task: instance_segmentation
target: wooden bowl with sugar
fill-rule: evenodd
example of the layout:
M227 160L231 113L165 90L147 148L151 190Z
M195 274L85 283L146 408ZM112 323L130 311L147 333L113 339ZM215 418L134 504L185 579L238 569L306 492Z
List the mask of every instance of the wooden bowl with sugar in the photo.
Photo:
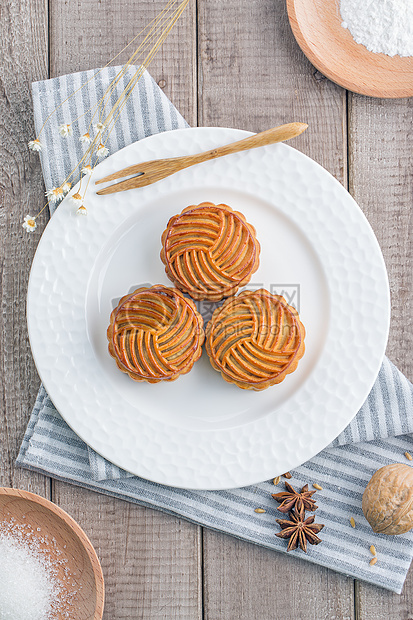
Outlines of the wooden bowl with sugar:
M48 565L58 586L56 599L53 603L53 612L49 616L58 620L73 618L77 620L101 620L104 606L104 583L102 571L97 555L89 539L74 519L56 505L41 496L22 490L0 487L0 540L11 541L21 548L26 545L31 553L37 553Z
M340 0L287 0L287 8L290 24L297 42L308 59L322 74L337 84L353 92L369 96L383 98L401 98L413 96L413 57L388 56L382 53L374 53L355 41L348 29L343 27L340 12Z

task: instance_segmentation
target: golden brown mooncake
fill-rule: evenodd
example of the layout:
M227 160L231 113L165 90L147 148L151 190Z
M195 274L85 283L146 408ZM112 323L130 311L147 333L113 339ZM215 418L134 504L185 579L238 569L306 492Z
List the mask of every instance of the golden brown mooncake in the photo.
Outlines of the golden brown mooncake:
M235 294L239 288L249 282L253 273L258 269L260 246L255 235L255 229L248 223L243 215L224 204L216 205L207 201L195 206L189 206L178 215L171 218L162 236L161 260L165 265L165 271L170 280L181 290L197 300L205 299L215 301Z
M186 298L179 290L161 285L139 288L132 293L122 297L118 305L111 313L110 324L107 331L109 353L116 361L119 368L134 380L155 383L162 381L172 381L189 372L201 355L204 336L202 316L197 312L194 302Z
M229 299L214 312L206 330L206 349L213 367L220 372L224 379L244 389L262 390L283 381L286 375L294 371L305 350L304 340L305 330L295 309L287 304L282 296L270 294L266 289L255 291L244 291L236 297Z

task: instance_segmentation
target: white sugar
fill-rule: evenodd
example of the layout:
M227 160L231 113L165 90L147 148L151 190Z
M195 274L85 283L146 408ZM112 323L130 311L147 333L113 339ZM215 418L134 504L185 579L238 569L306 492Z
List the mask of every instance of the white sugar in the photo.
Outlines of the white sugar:
M11 536L1 536L0 541L0 620L47 620L51 617L52 603L56 596L56 585L42 559L24 546L20 546Z
M413 56L413 0L341 0L340 9L343 27L348 28L356 42L363 45L370 51L376 53L383 53L392 57L396 55L403 56Z
M36 534L42 529L36 527L36 533L30 525L17 524L13 518L8 522L0 522L0 620L55 620L57 612L61 618L69 617L68 607L72 607L75 592L69 593L67 587L58 578L59 568L65 571L64 581L72 581L65 559L54 559L61 554L54 538L50 542L47 535Z

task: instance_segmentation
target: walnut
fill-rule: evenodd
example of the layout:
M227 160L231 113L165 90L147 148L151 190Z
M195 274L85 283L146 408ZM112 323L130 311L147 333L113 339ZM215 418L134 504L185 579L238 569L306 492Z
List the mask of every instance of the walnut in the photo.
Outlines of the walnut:
M363 513L375 533L394 535L402 534L410 530L413 526L413 468L406 464L395 463L383 467L376 471L370 480L363 494L362 503Z

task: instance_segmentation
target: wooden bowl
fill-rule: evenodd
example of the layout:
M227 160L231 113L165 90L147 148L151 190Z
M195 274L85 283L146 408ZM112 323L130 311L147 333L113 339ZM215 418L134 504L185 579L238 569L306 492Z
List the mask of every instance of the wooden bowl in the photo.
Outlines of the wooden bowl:
M103 614L104 598L104 583L102 571L97 555L91 543L79 525L64 511L56 505L40 496L22 490L0 487L0 522L10 522L13 517L15 526L29 526L34 530L39 546L48 550L51 561L56 561L57 577L68 594L64 599L61 605L61 612L55 615L58 620L69 617L78 620L101 620ZM41 541L47 534L49 542L54 538L57 543L51 544ZM70 570L70 579L67 579L65 568Z
M364 46L355 42L349 30L342 27L339 5L339 0L287 0L287 9L292 30L301 49L313 65L324 75L337 84L353 92L374 97L389 98L400 98L413 96L413 57L389 56L368 51Z

